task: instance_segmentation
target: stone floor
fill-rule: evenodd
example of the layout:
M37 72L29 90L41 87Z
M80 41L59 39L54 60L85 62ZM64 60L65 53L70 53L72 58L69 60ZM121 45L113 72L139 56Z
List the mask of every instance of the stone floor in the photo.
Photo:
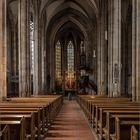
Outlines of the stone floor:
M65 101L63 106L60 112L54 122L51 128L48 132L45 139L43 140L95 140L95 138L88 124L82 111L79 106L76 102L77 101Z

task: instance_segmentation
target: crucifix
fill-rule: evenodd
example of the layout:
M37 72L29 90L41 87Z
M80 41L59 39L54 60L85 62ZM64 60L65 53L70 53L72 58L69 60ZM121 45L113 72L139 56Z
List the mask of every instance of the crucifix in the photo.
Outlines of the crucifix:
M75 79L74 74L76 73L73 71L66 71L67 76L66 77L66 81L68 81L70 85L69 86L71 89L72 87L72 83Z

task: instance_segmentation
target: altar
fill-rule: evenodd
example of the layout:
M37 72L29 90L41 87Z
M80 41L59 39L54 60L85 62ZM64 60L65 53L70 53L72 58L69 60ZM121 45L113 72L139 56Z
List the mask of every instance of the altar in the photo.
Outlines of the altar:
M72 96L75 96L76 90L76 78L75 71L66 71L65 74L65 84L64 88L65 86L64 91L65 97L68 97L68 93L71 93Z

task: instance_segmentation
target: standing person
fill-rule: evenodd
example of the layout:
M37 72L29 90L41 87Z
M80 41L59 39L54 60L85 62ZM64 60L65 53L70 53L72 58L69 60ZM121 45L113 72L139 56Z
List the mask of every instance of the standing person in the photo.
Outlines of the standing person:
M69 92L68 95L68 99L70 102L71 98L71 92Z

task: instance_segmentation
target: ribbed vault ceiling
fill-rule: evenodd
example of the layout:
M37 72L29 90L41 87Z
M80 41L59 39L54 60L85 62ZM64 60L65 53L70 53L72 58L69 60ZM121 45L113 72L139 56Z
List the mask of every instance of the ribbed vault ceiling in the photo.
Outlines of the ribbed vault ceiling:
M30 0L31 7L33 8L34 12L35 13L39 13L39 19L37 20L44 22L43 24L46 31L47 33L49 29L49 33L54 32L54 33L65 24L65 22L71 21L72 22L77 26L79 27L79 28L83 33L90 29L92 30L95 22L98 17L99 13L100 1L102 0ZM13 17L14 16L16 20L17 18L17 9L15 13L14 11L18 8L18 1L16 0L8 0L8 5ZM54 26L58 26L57 30L55 31L53 31ZM51 30L50 28L51 25Z
M40 7L40 15L44 15L44 13L45 13L47 21L47 25L52 19L54 19L55 16L57 16L57 14L63 11L66 11L66 9L72 9L71 11L72 13L74 9L75 10L79 12L79 14L84 15L86 18L91 20L98 16L99 10L99 2L98 4L96 0L42 0ZM70 14L68 13L66 14L64 15L67 16Z
M61 26L64 26L66 22L70 21L74 23L75 25L79 27L79 28L86 37L88 33L87 32L88 30L92 30L94 25L93 23L96 22L97 16L98 18L99 8L99 0L98 1L94 0L42 0L42 2L40 6L40 16L43 17L45 24L46 24L45 29L47 32L47 34L55 34L54 37L57 33L57 32ZM45 16L47 18L44 18L44 14Z

